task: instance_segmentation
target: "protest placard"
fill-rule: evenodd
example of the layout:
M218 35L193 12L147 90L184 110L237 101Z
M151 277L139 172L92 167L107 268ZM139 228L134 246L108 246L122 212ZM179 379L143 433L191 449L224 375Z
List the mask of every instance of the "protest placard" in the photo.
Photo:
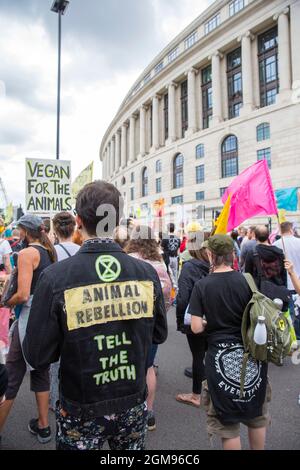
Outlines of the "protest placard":
M71 199L71 165L70 161L45 160L30 159L26 159L26 213L48 214L72 210Z

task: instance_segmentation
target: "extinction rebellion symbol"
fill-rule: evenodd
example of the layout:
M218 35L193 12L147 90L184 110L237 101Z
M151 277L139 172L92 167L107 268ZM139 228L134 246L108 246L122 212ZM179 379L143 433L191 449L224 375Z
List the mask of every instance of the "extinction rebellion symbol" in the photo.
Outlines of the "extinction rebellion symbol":
M121 272L121 266L118 260L112 256L108 255L105 255L101 256L97 259L95 267L96 267L96 271L100 279L104 282L111 282L116 280L119 276Z

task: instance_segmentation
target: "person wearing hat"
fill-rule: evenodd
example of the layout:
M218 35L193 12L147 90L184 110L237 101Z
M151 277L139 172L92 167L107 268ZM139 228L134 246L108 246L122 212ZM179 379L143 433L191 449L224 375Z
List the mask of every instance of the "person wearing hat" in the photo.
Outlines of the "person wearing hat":
M42 219L33 215L23 215L17 223L20 233L20 237L23 241L25 248L19 252L17 264L18 271L17 290L12 296L7 303L9 307L22 306L17 320L14 325L11 342L7 358L6 366L8 374L8 385L6 393L6 399L0 409L0 432L1 432L25 376L27 365L23 355L22 344L24 339L32 301L38 279L44 269L56 261L56 253L53 246L44 232ZM31 370L31 391L35 392L38 410L38 418L33 418L30 422L28 428L31 433L37 436L39 443L47 443L51 438L51 432L48 421L49 391L49 369L44 370Z
M186 335L186 336L193 360L192 369L193 388L192 393L183 393L176 396L178 402L194 406L199 408L201 403L202 382L205 376L204 361L206 346L206 340L205 335L196 335L191 331L191 327L185 321L185 314L188 309L190 299L195 283L209 274L209 262L206 251L206 248L203 241L204 235L203 231L193 231L189 230L189 236L187 245L187 249L190 256L190 260L186 261L183 266L178 282L178 289L176 309L177 326L177 330Z
M228 235L215 235L208 240L208 255L211 266L211 274L197 282L194 288L190 302L189 312L192 316L191 323L191 329L196 334L206 331L208 344L205 363L205 369L207 381L203 384L202 401L207 413L207 427L209 436L216 435L221 438L224 450L241 450L240 429L241 422L247 426L250 446L252 450L264 450L266 431L269 420L266 401L270 400L270 392L267 379L267 364L262 364L250 358L247 364L247 384L242 398L240 389L241 373L244 351L241 330L242 319L244 311L252 297L252 293L244 276L240 273L233 270L234 242Z

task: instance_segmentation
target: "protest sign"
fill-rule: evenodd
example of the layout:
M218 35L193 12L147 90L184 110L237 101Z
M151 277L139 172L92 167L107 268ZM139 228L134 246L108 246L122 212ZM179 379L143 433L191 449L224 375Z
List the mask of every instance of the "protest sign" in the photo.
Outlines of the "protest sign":
M65 211L69 211L72 209L71 200L71 165L69 161L46 160L26 159L26 213L50 214Z

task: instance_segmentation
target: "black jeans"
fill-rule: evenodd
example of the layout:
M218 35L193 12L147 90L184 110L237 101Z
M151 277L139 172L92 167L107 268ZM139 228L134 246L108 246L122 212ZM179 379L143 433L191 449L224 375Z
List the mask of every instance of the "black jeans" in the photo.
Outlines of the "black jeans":
M206 338L198 335L187 334L187 339L192 355L193 360L192 364L193 376L193 393L199 395L201 394L202 390L202 383L205 379L205 368L204 361L206 349Z

